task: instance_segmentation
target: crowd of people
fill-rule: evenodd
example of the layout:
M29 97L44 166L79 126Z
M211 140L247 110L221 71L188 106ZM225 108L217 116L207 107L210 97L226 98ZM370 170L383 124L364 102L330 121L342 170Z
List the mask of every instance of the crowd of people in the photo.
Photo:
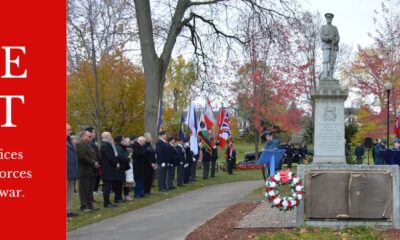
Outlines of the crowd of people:
M173 137L167 137L166 131L159 131L159 136L153 148L151 133L146 133L142 136L133 139L122 136L113 137L110 132L102 132L100 144L96 142L96 131L92 126L80 132L78 136L72 134L71 126L67 123L67 217L71 218L79 214L72 212L72 199L75 183L77 179L81 212L91 212L100 208L95 205L94 193L103 192L103 208L114 208L125 202L133 201L133 198L143 198L151 194L154 178L157 177L157 187L159 192L166 192L196 181L196 171L200 162L203 170L203 179L216 176L216 164L218 157L217 143L210 149L199 144L198 154L194 155L189 146L189 139L177 139ZM236 159L236 152L231 143L225 153L229 173L231 175ZM109 198L112 191L114 195L113 203ZM102 180L102 187L101 191L99 187Z
M375 165L380 165L389 164L391 163L385 163L384 159L384 155L383 155L386 150L399 151L400 151L400 138L395 138L393 141L393 147L390 148L388 144L386 139L382 138L381 139L377 138L379 139L375 139L373 143L370 147L372 150L372 157ZM359 142L355 148L354 153L356 157L357 164L362 164L363 162L364 157L365 153L365 148L367 148L364 144L360 143Z

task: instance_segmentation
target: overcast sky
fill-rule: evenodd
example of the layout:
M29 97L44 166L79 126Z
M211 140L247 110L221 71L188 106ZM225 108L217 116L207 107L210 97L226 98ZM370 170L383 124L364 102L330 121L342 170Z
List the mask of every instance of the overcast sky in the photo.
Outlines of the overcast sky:
M373 23L374 10L380 10L381 0L305 0L303 6L306 9L313 11L319 11L323 17L323 15L328 12L335 14L332 24L338 27L339 33L341 38L341 42L348 44L352 44L355 48L358 44L364 47L373 43L372 38L367 35L369 31L372 35L375 31L375 27Z

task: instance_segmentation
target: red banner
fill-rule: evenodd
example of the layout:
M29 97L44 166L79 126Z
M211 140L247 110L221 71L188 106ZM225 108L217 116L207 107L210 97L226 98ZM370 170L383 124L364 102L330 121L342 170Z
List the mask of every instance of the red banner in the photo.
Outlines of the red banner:
M5 0L0 2L0 137L0 239L66 239L66 231L65 190L66 186L65 139L65 115L66 35L66 2L62 0L52 1Z

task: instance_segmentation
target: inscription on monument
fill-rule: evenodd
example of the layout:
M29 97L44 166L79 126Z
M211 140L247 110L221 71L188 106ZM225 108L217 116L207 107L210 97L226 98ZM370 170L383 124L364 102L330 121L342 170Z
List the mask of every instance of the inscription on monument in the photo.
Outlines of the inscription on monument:
M344 128L342 116L339 111L340 107L338 106L339 102L330 100L322 101L317 103L316 110L315 138L315 155L320 156L344 156Z

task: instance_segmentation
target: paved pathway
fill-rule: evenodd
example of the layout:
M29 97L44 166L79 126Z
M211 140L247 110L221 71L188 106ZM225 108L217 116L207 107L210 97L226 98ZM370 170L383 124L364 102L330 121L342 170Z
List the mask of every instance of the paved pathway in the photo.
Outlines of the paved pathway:
M176 240L184 239L188 234L206 221L211 218L230 205L239 201L249 192L255 188L264 186L262 181L244 181L215 185L202 188L182 194L176 197L130 212L90 225L81 228L74 231L68 232L68 239L71 240Z

